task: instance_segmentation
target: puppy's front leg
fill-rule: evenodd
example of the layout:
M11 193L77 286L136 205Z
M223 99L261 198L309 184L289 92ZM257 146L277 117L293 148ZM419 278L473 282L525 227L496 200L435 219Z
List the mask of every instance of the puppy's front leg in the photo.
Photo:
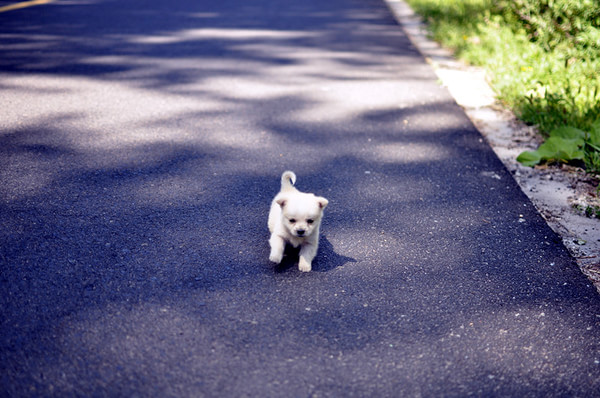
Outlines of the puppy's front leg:
M285 240L276 234L272 234L270 238L269 242L271 249L269 260L273 262L278 264L282 262L283 255L285 248Z
M312 261L316 255L318 246L313 244L305 243L301 246L299 262L298 267L299 265L299 270L303 272L307 272L311 271L311 265Z

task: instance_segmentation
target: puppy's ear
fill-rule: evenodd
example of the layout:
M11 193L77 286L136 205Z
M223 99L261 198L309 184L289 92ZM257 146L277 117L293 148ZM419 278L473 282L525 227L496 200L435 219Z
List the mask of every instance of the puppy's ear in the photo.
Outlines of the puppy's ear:
M281 197L276 198L275 202L283 209L287 201L287 198L283 196Z
M317 201L321 210L325 208L328 204L328 200L322 197L317 197Z

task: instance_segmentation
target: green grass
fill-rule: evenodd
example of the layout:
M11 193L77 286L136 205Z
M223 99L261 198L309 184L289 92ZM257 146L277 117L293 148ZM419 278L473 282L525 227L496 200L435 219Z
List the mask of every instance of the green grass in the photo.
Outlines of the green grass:
M472 64L484 67L499 98L525 122L538 126L541 133L547 138L553 130L563 126L571 126L589 133L600 116L600 2L593 0L406 0L428 23L433 39L454 50L458 57ZM584 162L589 173L600 174L600 154L595 148L587 146Z

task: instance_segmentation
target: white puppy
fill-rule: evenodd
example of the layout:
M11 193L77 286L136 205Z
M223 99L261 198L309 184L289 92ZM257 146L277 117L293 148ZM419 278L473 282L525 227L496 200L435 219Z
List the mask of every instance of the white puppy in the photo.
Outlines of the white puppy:
M290 171L285 171L281 177L281 189L272 202L268 220L268 225L271 235L269 242L271 248L269 260L279 264L282 260L286 243L290 243L295 249L300 245L299 270L305 272L311 271L311 264L317 252L319 241L319 231L324 208L328 205L328 200L310 193L304 193L297 190L294 186L296 175Z

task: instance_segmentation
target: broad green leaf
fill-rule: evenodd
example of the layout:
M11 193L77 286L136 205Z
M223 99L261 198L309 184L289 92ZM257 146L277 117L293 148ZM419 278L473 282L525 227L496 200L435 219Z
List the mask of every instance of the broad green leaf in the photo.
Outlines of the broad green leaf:
M548 160L568 161L577 159L581 160L585 157L582 148L584 144L584 139L569 139L552 136L545 141L538 149L538 153L543 160Z
M526 166L532 167L542 161L562 161L567 162L573 160L583 160L585 155L583 150L584 142L583 138L570 139L553 136L545 141L536 151L528 151L521 153L516 160Z
M585 131L569 126L563 126L553 130L550 134L550 137L555 137L567 139L578 139L576 138L584 139L586 135Z
M517 158L517 161L528 167L532 167L538 164L541 160L541 158L537 152L537 151L531 152L533 151L524 151L526 152L522 152Z

